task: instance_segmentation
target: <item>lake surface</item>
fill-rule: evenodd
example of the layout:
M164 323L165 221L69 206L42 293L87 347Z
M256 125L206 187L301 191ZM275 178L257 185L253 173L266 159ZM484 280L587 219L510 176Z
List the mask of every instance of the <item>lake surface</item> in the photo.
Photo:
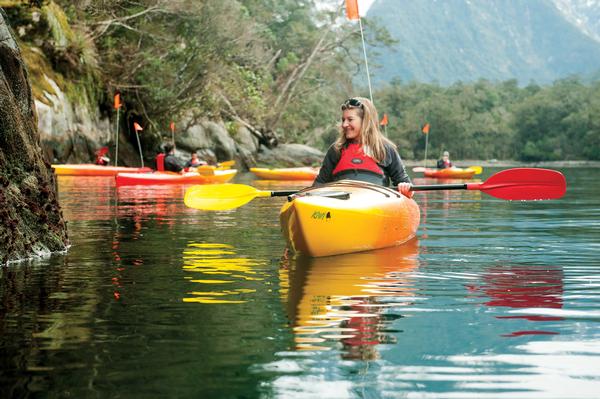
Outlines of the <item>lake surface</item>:
M397 248L317 259L296 259L287 253L279 230L278 211L284 198L256 199L238 210L210 213L186 208L182 202L184 187L115 188L113 178L59 178L59 193L72 245L69 251L41 261L11 264L0 269L0 398L40 397L63 398L258 398L599 398L600 390L600 194L598 169L563 169L569 189L561 201L513 202L499 200L477 191L418 192L414 197L421 206L422 221L417 239ZM234 179L264 189L287 189L303 185L253 181L249 174ZM498 170L486 168L482 179Z

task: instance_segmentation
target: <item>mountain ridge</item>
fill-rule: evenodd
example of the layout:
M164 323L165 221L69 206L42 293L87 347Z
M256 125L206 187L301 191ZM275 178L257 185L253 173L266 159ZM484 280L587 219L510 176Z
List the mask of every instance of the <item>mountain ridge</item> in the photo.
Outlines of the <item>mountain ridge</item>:
M460 80L466 82L482 78L494 81L515 79L522 85L534 82L544 84L572 75L579 75L585 78L590 77L600 69L600 42L587 35L562 13L554 2L547 0L513 0L509 2L493 0L480 0L476 2L467 0L444 1L430 0L409 0L401 2L393 0L376 0L367 13L368 18L372 18L387 29L398 42L393 51L369 48L368 51L373 64L381 66L372 72L374 85L380 85L396 78L405 81L436 82L446 86Z

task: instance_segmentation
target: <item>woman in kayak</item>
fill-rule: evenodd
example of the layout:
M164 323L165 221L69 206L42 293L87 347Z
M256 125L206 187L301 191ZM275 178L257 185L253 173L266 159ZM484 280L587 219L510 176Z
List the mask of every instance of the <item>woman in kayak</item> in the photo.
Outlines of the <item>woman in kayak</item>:
M442 169L451 168L453 165L449 158L449 153L448 151L444 151L441 159L437 161L437 167L438 169Z
M379 127L377 110L369 99L361 97L355 97L347 100L341 105L342 117L340 135L327 151L319 173L314 182L314 186L345 179L358 180L387 186L391 183L398 187L398 191L407 197L412 198L411 183L395 145L380 132Z

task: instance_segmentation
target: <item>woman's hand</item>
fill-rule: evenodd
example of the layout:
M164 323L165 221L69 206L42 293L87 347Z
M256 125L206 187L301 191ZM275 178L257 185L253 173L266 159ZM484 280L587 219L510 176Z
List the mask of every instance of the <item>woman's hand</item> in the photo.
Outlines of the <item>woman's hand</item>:
M414 192L410 190L412 186L412 184L410 183L399 183L398 186L398 191L403 195L409 198L412 198L414 193Z

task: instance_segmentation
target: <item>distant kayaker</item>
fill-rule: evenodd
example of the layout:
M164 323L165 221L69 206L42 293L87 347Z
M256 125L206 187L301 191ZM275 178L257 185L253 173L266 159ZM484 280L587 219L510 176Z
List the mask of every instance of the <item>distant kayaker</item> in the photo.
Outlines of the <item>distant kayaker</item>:
M175 152L173 144L167 143L164 148L165 157L164 158L164 170L174 172L181 172L185 167L182 162L182 161L177 158L174 154Z
M449 158L449 153L448 151L444 151L441 159L437 161L437 168L440 169L452 168L454 166L453 165Z
M103 147L101 148L95 152L96 159L95 160L95 164L105 166L109 164L110 162L110 158L106 155L108 152L108 147Z
M185 166L189 168L190 167L196 167L204 165L207 165L207 162L199 159L199 158L196 152L195 152L191 154L191 159L187 162Z
M355 97L347 100L341 105L342 117L339 137L329 148L324 159L319 173L314 182L316 186L335 181L347 179L369 182L386 186L392 183L404 196L412 197L411 182L396 148L396 145L384 136L379 129L379 121L376 108L369 99L361 97Z

